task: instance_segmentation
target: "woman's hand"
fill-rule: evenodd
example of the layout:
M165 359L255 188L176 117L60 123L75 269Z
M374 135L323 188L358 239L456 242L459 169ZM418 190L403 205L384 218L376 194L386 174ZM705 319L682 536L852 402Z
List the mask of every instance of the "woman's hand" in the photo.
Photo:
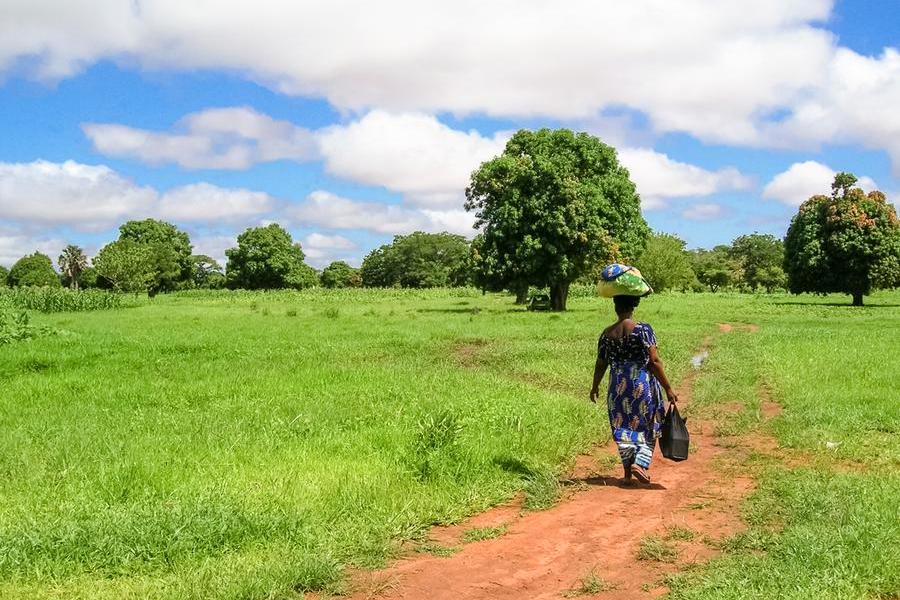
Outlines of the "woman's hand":
M678 400L678 396L672 388L670 388L666 390L666 394L668 402L673 404L677 404Z
M590 400L592 403L596 403L599 395L599 390L596 386L590 390Z

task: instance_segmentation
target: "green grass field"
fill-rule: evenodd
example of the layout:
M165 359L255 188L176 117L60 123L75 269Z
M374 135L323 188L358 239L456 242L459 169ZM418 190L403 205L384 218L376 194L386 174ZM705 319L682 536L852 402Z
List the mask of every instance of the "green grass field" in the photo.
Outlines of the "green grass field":
M57 332L0 347L0 598L165 598L243 599L300 597L308 589L339 589L345 566L381 566L405 540L420 538L431 524L455 521L526 490L526 504L538 509L554 501L555 480L576 453L607 437L606 417L586 402L598 333L612 318L611 306L595 298L574 298L565 314L527 313L515 308L508 297L467 291L317 291L298 293L212 293L163 296L128 307L95 312L30 314L33 322ZM764 460L749 466L760 474L760 487L746 504L749 531L731 541L721 559L672 579L675 598L887 598L900 593L900 293L883 293L868 299L869 307L832 306L846 297L659 295L642 303L637 317L653 324L673 380L683 377L693 351L724 321L759 324L759 333L721 336L697 384L697 411L740 400L746 408L733 422L736 432L759 427L758 391L763 386L785 409L771 426L782 444L817 458L793 471Z

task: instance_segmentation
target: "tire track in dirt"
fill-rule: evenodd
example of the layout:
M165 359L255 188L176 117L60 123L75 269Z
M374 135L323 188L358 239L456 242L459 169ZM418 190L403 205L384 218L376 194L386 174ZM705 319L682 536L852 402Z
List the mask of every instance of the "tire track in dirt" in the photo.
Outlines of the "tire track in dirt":
M716 443L713 422L691 419L692 453L688 462L676 463L665 460L657 450L651 470L653 485L623 484L620 465L611 470L601 469L593 455L580 456L567 486L568 491L557 505L541 512L522 512L520 501L497 507L456 526L435 528L430 535L430 542L446 546L459 546L463 532L471 528L505 526L506 533L497 538L466 544L458 553L445 557L423 554L408 555L382 570L352 574L349 598L396 600L426 599L451 600L555 599L576 595L583 579L593 573L609 587L590 598L655 598L669 591L662 583L665 575L715 556L715 543L741 530L739 505L753 487L752 478L726 474L736 469L713 469L714 462L728 459L729 449ZM655 535L655 542L677 550L677 558L662 556L663 560L636 560L642 542ZM697 370L691 370L678 387L681 407L689 405ZM595 452L617 456L613 442ZM714 339L708 338L697 353L708 351ZM721 324L720 336L738 327ZM741 326L742 331L753 332L753 328Z

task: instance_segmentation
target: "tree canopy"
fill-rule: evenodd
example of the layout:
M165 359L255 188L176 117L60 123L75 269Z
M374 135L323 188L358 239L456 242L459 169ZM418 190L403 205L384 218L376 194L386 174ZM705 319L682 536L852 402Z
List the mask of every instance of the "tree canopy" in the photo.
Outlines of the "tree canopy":
M152 255L153 273L148 290L152 294L159 292L172 291L190 285L193 275L192 248L189 236L172 224L154 219L128 221L120 227L119 240L133 242L145 247Z
M370 252L363 261L360 271L363 284L369 287L398 287L419 288L466 285L470 283L469 268L469 244L463 236L446 233L434 233L415 232L404 236L396 236L391 244L384 245Z
M93 261L96 274L106 282L113 289L123 292L138 293L151 293L157 284L158 268L156 261L158 255L153 245L140 243L130 239L119 239L104 246Z
M192 283L194 287L205 289L219 289L225 287L225 277L221 265L214 259L207 255L191 255L192 271Z
M363 283L358 269L353 268L346 261L334 261L324 268L320 276L320 281L323 287L328 288L336 288L359 287Z
M10 269L7 279L10 286L16 286L61 287L61 283L58 275L54 269L51 259L45 254L36 252L18 260Z
M229 288L260 289L276 289L287 288L300 289L316 286L319 280L314 269L304 263L305 256L299 243L295 244L290 234L280 225L275 223L262 227L249 228L238 237L237 247L226 250L228 261L226 267L226 281Z
M786 275L782 267L784 258L784 245L782 241L771 235L754 233L747 235L740 236L733 241L729 254L738 267L738 275L741 282L748 288L752 290L763 287L768 292L785 287L787 282Z
M855 186L856 177L849 173L837 173L833 183L831 196L815 195L802 204L792 221L785 239L784 268L788 276L788 285L791 292L846 293L852 295L853 305L863 305L863 296L875 289L900 286L900 226L895 209L880 190L867 193Z
M5 287L8 285L8 281L9 269L1 265L0 266L0 287Z
M636 266L654 290L658 292L670 289L684 289L692 287L696 280L689 256L685 249L686 243L677 236L659 233L654 233L648 239L646 248L635 262Z
M487 287L514 290L531 285L550 288L554 310L565 310L569 285L586 272L614 259L631 260L643 251L650 230L640 213L640 200L626 169L619 164L615 150L593 136L564 129L520 130L510 139L501 155L484 163L473 173L466 191L466 209L475 212L476 225L483 233L474 246L472 261L479 281Z
M730 256L731 248L727 245L719 245L709 250L701 249L691 252L692 267L699 283L707 287L712 293L731 285L736 281L738 268Z

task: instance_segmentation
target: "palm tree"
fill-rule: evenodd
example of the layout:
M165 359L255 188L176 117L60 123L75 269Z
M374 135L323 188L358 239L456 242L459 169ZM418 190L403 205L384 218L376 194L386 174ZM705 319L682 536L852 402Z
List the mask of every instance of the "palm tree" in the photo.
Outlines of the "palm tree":
M63 274L69 281L69 286L78 291L79 281L81 274L87 266L87 258L83 251L79 246L70 244L66 246L62 253L58 259L59 266Z

